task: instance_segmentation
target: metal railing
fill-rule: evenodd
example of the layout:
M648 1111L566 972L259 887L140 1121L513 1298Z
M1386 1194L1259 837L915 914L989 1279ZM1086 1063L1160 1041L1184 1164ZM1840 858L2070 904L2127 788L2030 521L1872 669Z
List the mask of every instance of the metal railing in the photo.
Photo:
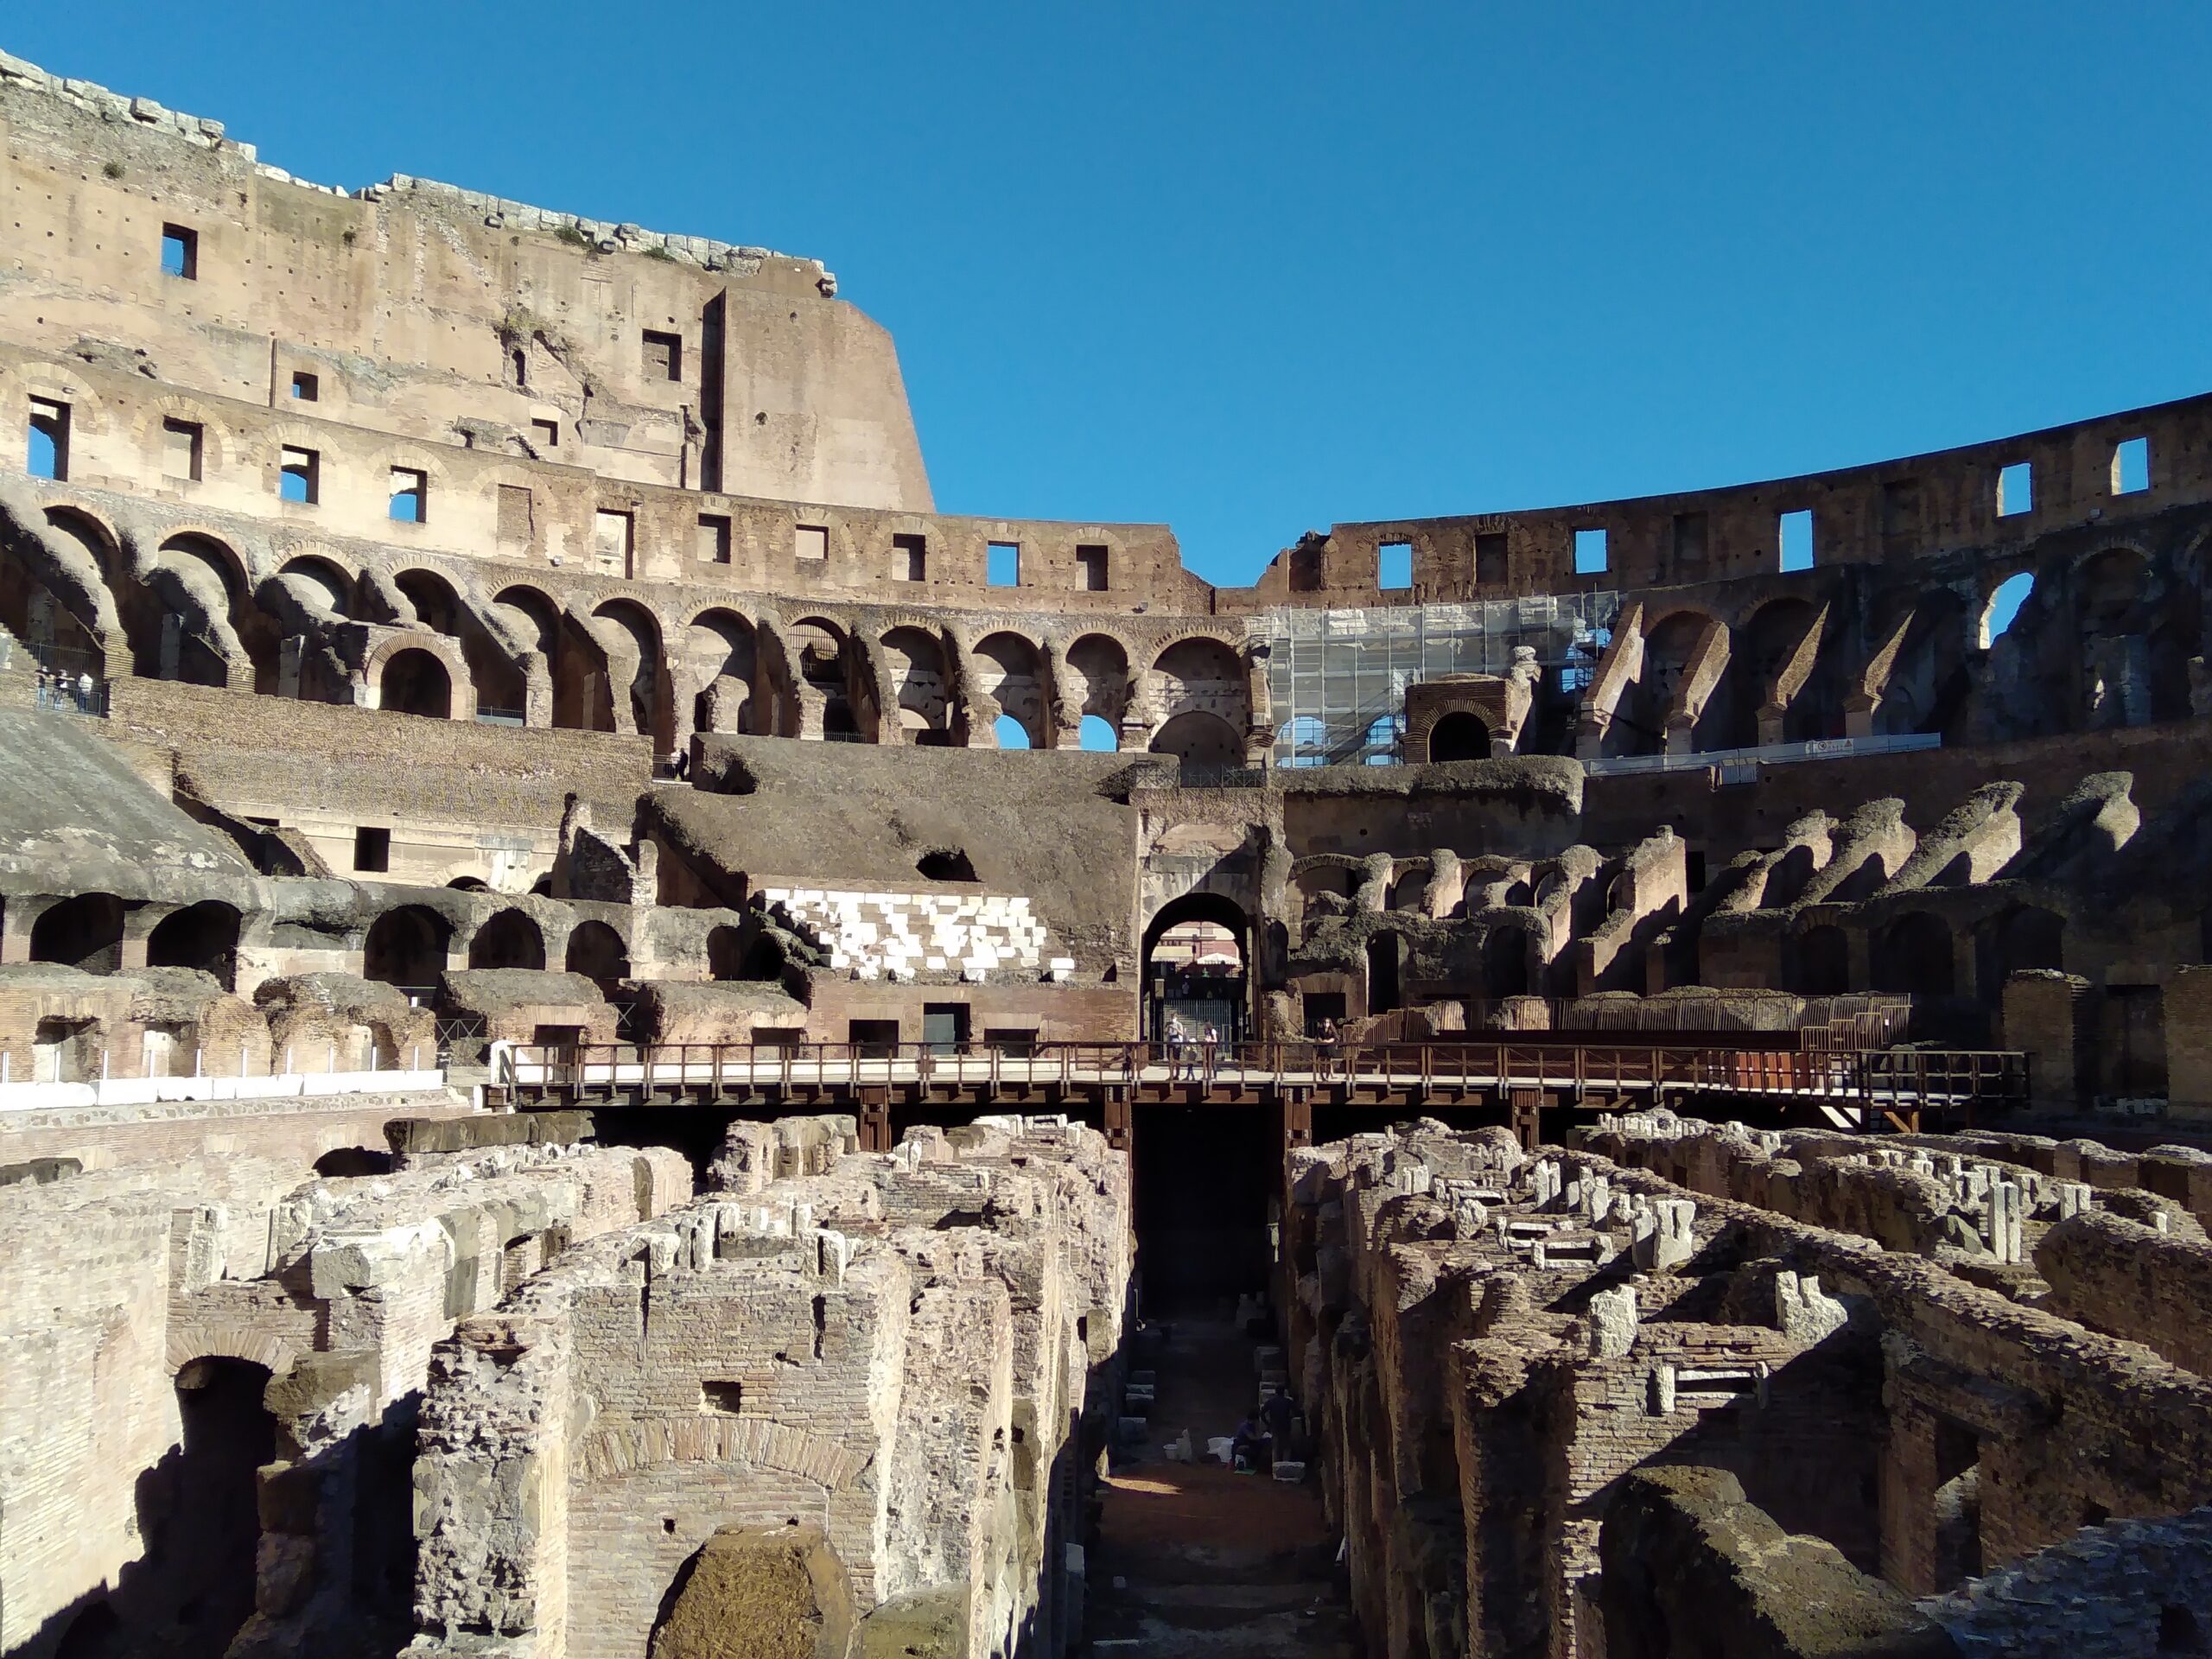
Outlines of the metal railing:
M109 713L109 690L107 683L82 675L73 677L64 671L39 671L34 695L35 707L41 709L104 717Z
M1939 748L1942 741L1938 734L1903 734L1820 740L1696 753L1589 758L1582 761L1585 771L1592 776L1717 769L1725 770L1857 755L1915 752Z
M1370 1045L1283 1042L1233 1044L1048 1043L1014 1049L965 1045L874 1043L497 1045L494 1081L505 1086L582 1095L811 1090L842 1092L887 1089L1200 1085L1240 1090L1269 1087L1371 1090L1402 1094L1523 1089L1656 1097L1683 1091L1832 1101L1872 1107L1999 1103L2025 1097L2026 1055L1999 1051L1814 1051L1632 1044L1600 1046L1512 1041Z

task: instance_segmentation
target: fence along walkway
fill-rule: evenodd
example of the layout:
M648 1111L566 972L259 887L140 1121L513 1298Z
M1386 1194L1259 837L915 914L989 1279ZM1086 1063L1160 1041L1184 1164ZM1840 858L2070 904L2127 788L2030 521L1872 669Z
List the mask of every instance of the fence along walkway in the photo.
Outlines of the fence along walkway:
M1892 1049L1800 1051L1683 1046L1499 1041L1345 1046L1282 1043L1171 1046L1132 1043L1039 1045L1032 1049L862 1044L494 1046L493 1083L518 1104L704 1103L783 1103L1003 1102L1236 1103L1295 1098L1317 1103L1389 1106L1496 1103L1519 1090L1648 1107L1699 1094L1758 1098L1819 1109L1825 1122L1857 1128L1876 1112L1902 1116L1930 1108L1948 1112L2017 1103L2026 1097L2026 1055L2014 1052Z

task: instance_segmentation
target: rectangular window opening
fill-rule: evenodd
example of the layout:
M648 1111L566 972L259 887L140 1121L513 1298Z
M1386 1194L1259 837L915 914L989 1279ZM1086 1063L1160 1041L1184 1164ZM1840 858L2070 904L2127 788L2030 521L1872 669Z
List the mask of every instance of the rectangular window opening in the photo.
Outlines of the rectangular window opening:
M1786 512L1780 516L1778 531L1781 570L1787 572L1811 569L1815 562L1813 512L1808 509Z
M1076 554L1083 591L1103 592L1109 589L1109 549L1104 544L1077 544Z
M1701 574L1707 562L1709 519L1704 512L1677 513L1673 518L1673 546L1675 564L1678 572Z
M1381 542L1377 550L1378 566L1377 586L1380 591L1408 591L1413 587L1413 548L1409 541Z
M311 505L319 501L319 454L316 451L287 446L281 450L280 479L280 498L286 501Z
M559 442L559 424L557 421L548 419L531 419L531 425L533 440L538 448L549 451L558 448Z
M319 400L319 378L315 372L294 372L290 380L290 396L295 401L315 402Z
M71 416L70 405L54 401L35 398L31 400L26 469L31 476L64 482L68 479Z
M1883 537L1887 543L1904 543L1915 538L1918 534L1920 512L1919 482L1916 478L1891 480L1882 486L1881 511Z
M732 524L729 516L702 512L697 518L696 556L700 562L721 564L729 564L731 557Z
M678 334L645 329L643 334L644 362L647 378L674 382L682 380L682 339Z
M178 480L196 481L201 480L203 429L199 423L172 418L163 420L163 476Z
M1574 570L1577 575L1604 574L1609 568L1608 532L1603 529L1577 529L1573 531Z
M534 537L532 492L526 486L501 485L497 486L497 537L501 542L527 543Z
M894 580L912 582L921 582L926 579L926 537L918 533L893 534L893 576Z
M419 524L427 521L427 474L422 470L394 467L390 473L389 517L392 521Z
M987 585L993 587L1019 587L1020 581L1021 545L1018 543L993 541L987 543Z
M2150 456L2148 437L2138 436L2122 442L2115 447L2112 462L2110 491L2113 495L2128 494L2146 491L2150 486Z
M2030 512L2033 506L2033 463L2022 461L2002 467L1998 477L1996 512L1999 518L2013 517Z
M1503 532L1478 533L1475 538L1475 580L1478 586L1488 588L1503 587L1507 584L1509 567L1507 535Z
M601 509L595 512L594 551L601 565L618 567L627 572L633 547L633 516L626 511Z
M196 280L198 233L191 228L165 223L162 230L162 269L165 274L187 280Z
M829 529L822 525L798 524L794 529L794 556L798 560L819 563L829 558Z
M353 868L356 872L385 873L389 870L391 833L390 828L358 827L355 836Z

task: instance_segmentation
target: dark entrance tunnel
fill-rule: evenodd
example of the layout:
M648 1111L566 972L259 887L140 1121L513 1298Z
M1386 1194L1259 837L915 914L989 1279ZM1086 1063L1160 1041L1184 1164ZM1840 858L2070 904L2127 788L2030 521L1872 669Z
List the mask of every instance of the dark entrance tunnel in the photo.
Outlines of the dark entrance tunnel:
M1271 1260L1268 1228L1270 1199L1281 1191L1281 1124L1279 1107L1256 1105L1139 1106L1134 1112L1135 1221L1145 1311L1148 1317L1217 1311L1218 1303L1246 1292L1263 1293L1268 1287Z
M249 1361L218 1357L191 1361L178 1374L176 1384L183 1445L166 1470L162 1497L152 1508L149 1555L175 1608L174 1624L161 1650L181 1659L219 1659L256 1608L257 1557L260 1536L257 1471L276 1456L275 1422L263 1402L270 1376L267 1368Z

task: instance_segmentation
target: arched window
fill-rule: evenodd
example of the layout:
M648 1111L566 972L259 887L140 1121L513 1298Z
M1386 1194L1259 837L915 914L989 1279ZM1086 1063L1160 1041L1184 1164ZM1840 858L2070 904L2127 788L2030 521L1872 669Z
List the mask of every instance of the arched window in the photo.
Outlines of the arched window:
M2020 571L2008 577L1993 591L1983 615L1979 644L1986 650L2011 628L2022 606L2032 592L2035 585L2032 572Z
M1027 750L1032 747L1028 731L1020 721L1010 715L1002 714L996 718L994 728L998 746L1001 750Z
M1079 740L1080 747L1086 752L1117 752L1120 747L1119 734L1112 723L1097 715L1085 715L1080 721Z

